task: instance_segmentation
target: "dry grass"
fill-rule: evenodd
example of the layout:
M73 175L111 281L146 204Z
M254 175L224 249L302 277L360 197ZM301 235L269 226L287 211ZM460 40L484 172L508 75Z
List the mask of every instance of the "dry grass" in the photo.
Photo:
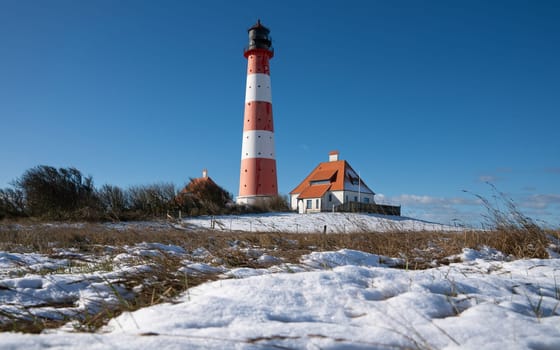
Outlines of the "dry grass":
M449 264L448 257L461 253L464 247L476 249L486 245L518 258L548 258L547 249L550 237L560 238L560 231L545 232L534 226L521 227L517 226L501 227L491 231L467 231L460 233L426 232L400 232L339 234L227 233L210 231L200 232L189 232L172 228L149 228L116 230L101 224L44 225L32 222L21 222L17 224L0 224L0 251L21 252L37 252L45 254L55 254L58 248L72 248L82 253L101 257L107 255L106 246L116 247L112 254L123 252L123 247L145 242L155 242L180 246L189 252L202 247L209 251L213 259L228 267L262 267L254 257L238 248L260 249L287 262L298 263L302 255L315 251L329 251L347 248L392 257L401 257L404 262L401 268L414 269L423 269L439 264ZM164 255L159 257L152 257L143 262L153 267L150 271L139 272L126 278L120 285L130 290L134 287L142 286L131 300L123 300L120 304L91 315L83 315L74 321L78 329L86 331L95 330L123 311L131 311L162 302L171 301L179 294L194 286L207 281L217 279L217 275L191 274L177 273L182 263L179 258ZM0 331L40 332L44 328L58 327L69 320L50 320L35 318L14 318L10 324L0 325Z
M288 262L298 262L301 255L314 251L335 250L346 248L393 257L405 256L411 261L444 261L445 257L461 253L463 247L476 249L485 246L491 247L517 258L548 258L547 249L549 242L547 235L560 239L560 231L544 231L536 227L526 228L501 228L490 231L465 231L460 233L430 232L426 231L406 232L399 231L344 234L336 234L244 233L234 233L207 231L189 232L172 228L151 228L115 230L101 224L88 224L67 226L27 224L21 224L17 227L6 225L0 225L0 250L15 252L35 252L50 254L56 248L73 248L85 253L100 253L107 246L120 247L145 242L154 242L177 245L189 251L202 247L207 249L213 256L221 258L230 266L254 266L251 257L245 257L236 253L230 249L233 243L240 247L265 249L272 255L284 259ZM426 268L427 265L418 264L415 268Z

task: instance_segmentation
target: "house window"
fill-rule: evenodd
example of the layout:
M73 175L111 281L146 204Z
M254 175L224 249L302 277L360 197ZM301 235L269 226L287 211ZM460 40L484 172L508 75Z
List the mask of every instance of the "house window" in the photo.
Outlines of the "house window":
M364 203L370 203L370 199L367 197L364 198Z
M318 209L319 209L319 199L316 199L315 208Z
M345 202L348 202L348 195L346 195L345 198Z
M328 197L329 202L332 202L332 194L329 194Z
M356 195L354 198L355 203L356 202L358 202L358 198Z
M328 184L331 182L328 180L312 180L314 181L310 181L310 185L317 185Z
M312 207L312 200L306 200L306 209L311 209Z

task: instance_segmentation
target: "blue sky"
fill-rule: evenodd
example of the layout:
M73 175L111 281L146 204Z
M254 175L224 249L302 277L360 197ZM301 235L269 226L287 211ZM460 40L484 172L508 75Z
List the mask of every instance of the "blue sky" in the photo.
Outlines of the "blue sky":
M94 178L97 187L107 183L124 187L157 182L171 182L180 187L207 168L211 177L235 196L238 190L246 69L243 47L247 44L247 29L259 19L270 29L276 56L271 60L271 72L279 189L286 195L334 148L353 166L381 200L403 205L403 214L447 223L454 219L480 225L481 206L469 192L491 197L488 180L514 200L525 213L550 226L560 226L560 17L559 1L196 1L51 1L1 0L0 9L0 187L6 187L28 169L41 163L59 167L74 166Z

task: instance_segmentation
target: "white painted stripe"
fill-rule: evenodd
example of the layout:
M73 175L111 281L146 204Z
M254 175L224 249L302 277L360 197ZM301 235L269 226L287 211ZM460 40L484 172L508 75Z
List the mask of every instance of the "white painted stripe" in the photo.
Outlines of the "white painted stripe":
M262 101L272 103L271 98L271 81L269 75L260 73L250 74L247 76L246 93L245 103L255 101Z
M251 158L262 158L275 159L274 137L273 132L269 131L255 130L243 132L242 153L242 159Z

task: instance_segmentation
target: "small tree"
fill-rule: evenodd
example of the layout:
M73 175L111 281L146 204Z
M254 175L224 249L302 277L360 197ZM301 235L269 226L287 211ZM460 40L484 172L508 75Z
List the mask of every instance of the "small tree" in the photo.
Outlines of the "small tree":
M130 204L130 209L135 212L136 216L151 217L163 217L168 211L173 209L176 191L174 185L170 183L160 183L148 185L130 187L127 192Z
M176 197L176 202L179 208L193 215L219 214L225 212L229 204L232 203L232 195L214 182L211 178L201 178L193 179L191 178L189 183Z
M24 197L22 191L15 189L8 188L6 189L0 189L0 219L7 217L11 218L20 217L24 216Z
M78 169L74 168L63 168L57 169L50 166L41 165L26 171L19 180L16 181L16 189L23 193L25 209L26 213L31 216L42 217L53 219L76 218L91 218L98 209L98 200L94 186L92 176L84 177Z
M106 184L102 186L98 192L98 196L104 213L109 217L114 220L121 220L126 210L128 209L129 205L128 197L124 190L119 187Z

